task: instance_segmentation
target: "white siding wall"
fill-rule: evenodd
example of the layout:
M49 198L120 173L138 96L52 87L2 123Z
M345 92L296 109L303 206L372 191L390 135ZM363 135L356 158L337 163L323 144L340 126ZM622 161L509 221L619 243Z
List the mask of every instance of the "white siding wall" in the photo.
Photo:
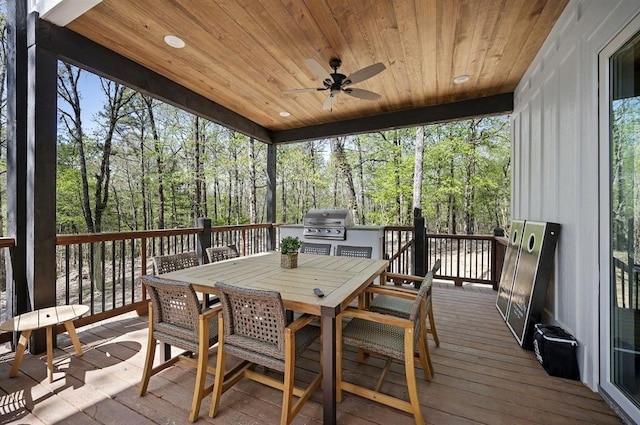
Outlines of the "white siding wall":
M512 150L512 218L556 222L562 225L554 271L547 296L546 319L557 323L576 336L581 345L579 360L583 381L596 391L599 378L598 328L599 324L598 296L599 285L598 110L598 53L640 10L640 0L571 0L515 92L514 112L512 116L513 145Z

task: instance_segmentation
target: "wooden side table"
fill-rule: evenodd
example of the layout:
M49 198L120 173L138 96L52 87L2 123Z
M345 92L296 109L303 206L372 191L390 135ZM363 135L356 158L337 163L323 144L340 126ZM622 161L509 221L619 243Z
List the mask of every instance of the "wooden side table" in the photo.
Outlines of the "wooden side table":
M24 351L32 331L37 329L46 328L47 362L49 383L53 381L53 327L63 323L69 335L74 347L77 356L82 356L82 349L73 324L73 320L81 316L89 311L89 307L84 305L65 305L36 310L16 316L0 324L0 330L16 332L22 332L19 341L14 361L10 373L10 377L14 377L17 373L23 357Z

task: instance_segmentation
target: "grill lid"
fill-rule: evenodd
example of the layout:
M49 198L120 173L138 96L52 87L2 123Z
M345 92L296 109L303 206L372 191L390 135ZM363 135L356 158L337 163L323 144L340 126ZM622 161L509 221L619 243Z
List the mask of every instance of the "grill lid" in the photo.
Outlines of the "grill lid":
M304 227L303 234L305 238L325 239L346 240L346 228L353 225L353 217L351 211L346 209L311 209L305 216L303 222Z
M347 209L312 209L308 211L303 220L303 225L306 227L314 226L321 227L344 227L353 226L354 222L351 210Z

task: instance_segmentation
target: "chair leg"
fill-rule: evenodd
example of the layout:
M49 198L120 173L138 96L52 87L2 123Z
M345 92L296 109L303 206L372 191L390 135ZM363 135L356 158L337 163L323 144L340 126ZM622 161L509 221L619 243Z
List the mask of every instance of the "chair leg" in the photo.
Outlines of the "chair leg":
M418 341L418 357L426 380L431 381L433 377L434 370L432 365L429 351L428 342L426 338L426 333L424 332L420 337L421 341Z
M415 419L416 425L424 425L424 420L422 416L419 400L417 389L416 381L414 360L413 333L411 332L405 332L405 372L409 397ZM423 348L419 349L423 351Z
M208 345L209 337L209 325L208 320L202 318L201 315L199 322L199 348L198 357L196 378L194 391L189 419L190 422L194 422L198 418L204 391L208 362L208 355L209 349Z
M429 330L427 327L426 318L423 325L421 328L420 340L418 345L419 349L418 351L420 356L421 363L425 373L425 377L427 380L431 380L434 372L433 364L431 359L428 339L427 334ZM422 361L422 355L426 360L427 365L426 369ZM419 351L422 347L423 352Z
M428 306L428 319L429 317L430 326L429 333L433 334L433 338L437 347L439 347L440 343L436 328L434 314L432 305L431 301L429 301Z
M295 366L295 353L293 348L295 345L295 336L290 329L286 329L285 340L285 357L284 380L281 417L280 425L289 425L292 419L292 411L294 382Z
M342 403L342 357L343 353L342 332L342 317L339 315L336 319L336 361L336 367L335 371L336 377L336 399L337 403Z
M216 367L216 371L214 381L214 385L212 393L212 399L209 414L210 417L214 417L218 414L220 400L223 390L225 375L225 361L224 340L224 328L222 315L220 315L218 319L218 343Z
M155 353L157 342L153 335L153 312L152 307L150 304L149 307L148 313L149 319L149 326L148 335L147 350L143 375L140 385L138 395L141 396L145 394L148 386L149 380L152 374L152 370Z

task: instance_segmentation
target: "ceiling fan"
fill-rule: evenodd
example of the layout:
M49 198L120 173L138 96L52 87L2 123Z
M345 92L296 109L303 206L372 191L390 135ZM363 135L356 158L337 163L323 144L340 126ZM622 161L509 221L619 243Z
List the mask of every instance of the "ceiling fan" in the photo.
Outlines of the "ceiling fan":
M308 58L305 61L307 65L318 78L322 80L323 87L315 88L306 88L290 90L285 91L284 94L295 94L330 90L329 95L323 104L323 110L331 110L338 94L342 92L357 98L369 100L378 100L382 95L367 90L349 87L349 86L366 80L376 75L386 69L385 65L381 63L376 63L356 71L348 76L337 72L342 63L340 59L334 58L330 60L329 65L333 70L333 74L326 71L316 60Z

